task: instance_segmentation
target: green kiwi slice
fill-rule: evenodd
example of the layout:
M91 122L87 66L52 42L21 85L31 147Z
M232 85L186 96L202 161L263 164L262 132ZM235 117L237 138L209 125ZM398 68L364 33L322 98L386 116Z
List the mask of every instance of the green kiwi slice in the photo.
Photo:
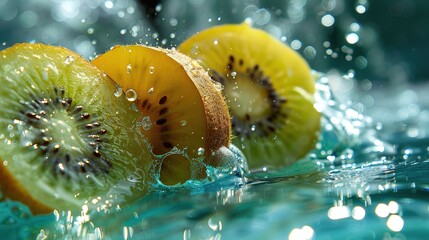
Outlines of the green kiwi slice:
M191 37L179 46L178 50L193 58L207 70L212 79L223 85L223 94L227 101L232 119L232 131L235 136L232 142L243 151L251 169L270 166L275 167L286 166L293 163L307 154L315 145L320 127L320 114L314 107L313 95L315 91L315 83L308 65L301 56L284 44L275 39L265 32L251 27L247 24L217 26L203 31Z
M98 201L106 205L144 195L147 190L147 182L151 181L151 155L145 146L145 139L138 129L138 123L141 119L141 114L133 108L132 104L123 97L116 97L117 85L94 66L76 54L64 48L38 44L18 44L0 52L0 190L7 198L21 201L29 206L33 213L46 213L55 209L64 210L80 208L84 203Z

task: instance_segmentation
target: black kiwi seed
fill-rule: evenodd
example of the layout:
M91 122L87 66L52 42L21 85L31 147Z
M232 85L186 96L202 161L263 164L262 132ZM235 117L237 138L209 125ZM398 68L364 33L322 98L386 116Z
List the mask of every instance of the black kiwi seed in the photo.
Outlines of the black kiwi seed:
M232 55L229 55L227 60L226 69L226 74L224 75L213 69L209 69L209 75L211 76L212 80L220 83L224 85L233 84L237 77L231 77L234 70L235 72L234 76L237 76L245 78L257 87L264 89L267 93L268 100L271 104L270 109L270 114L259 120L252 119L252 113L250 112L244 115L244 118L235 117L233 112L230 114L232 115L231 124L232 129L237 136L242 137L248 137L252 135L265 136L276 132L276 129L281 128L285 123L284 118L286 118L288 114L282 113L283 109L282 105L288 101L283 97L278 95L271 82L269 77L265 75L258 63L252 66L245 66L243 59L238 59L238 67L234 66L237 64L236 58Z
M169 142L165 141L167 142L163 142L163 146L170 149L173 148L173 144Z
M166 114L168 112L168 108L165 107L163 108L159 111L159 114L160 116Z
M73 99L66 96L65 90L61 87L53 87L54 96L53 97L31 95L31 100L21 102L23 107L22 117L15 118L31 126L36 134L29 147L43 155L43 165L51 169L55 177L61 176L66 178L70 178L76 174L85 174L89 173L96 174L104 174L109 172L112 166L109 160L103 157L102 152L102 143L105 141L103 135L107 134L107 130L103 128L99 122L95 121L96 117L86 112L80 113L84 110L83 106L75 105ZM75 119L77 127L81 130L82 137L91 150L82 156L73 156L61 145L61 139L53 139L48 128L44 124L50 121L51 113L57 111L66 113L71 119Z
M145 108L148 102L148 99L145 99L142 103L141 107L142 105L142 108Z
M167 96L163 96L159 101L160 106L161 105L164 104L167 100Z
M167 119L163 118L161 118L157 120L156 123L158 125L162 125L166 123L167 121Z

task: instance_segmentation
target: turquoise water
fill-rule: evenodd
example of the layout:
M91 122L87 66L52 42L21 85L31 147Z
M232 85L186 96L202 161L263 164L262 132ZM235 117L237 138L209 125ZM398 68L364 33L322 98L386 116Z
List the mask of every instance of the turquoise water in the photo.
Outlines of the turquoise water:
M328 83L330 78L322 76L318 81L317 106L322 110L324 127L318 146L309 156L286 168L279 170L265 170L243 174L238 164L234 170L219 173L216 180L201 182L189 182L180 187L163 188L127 206L114 207L106 211L56 212L52 215L32 216L25 206L14 202L0 202L0 235L16 239L73 239L77 238L88 239L262 239L420 239L429 233L429 181L428 138L410 137L406 130L391 132L334 98Z
M32 216L27 207L17 202L0 202L0 236L10 239L302 239L424 239L429 233L429 131L429 96L425 91L428 86L421 82L428 78L424 62L427 45L424 34L427 22L424 1L325 0L321 1L292 0L286 1L204 1L198 0L172 1L154 5L154 20L148 19L137 1L66 1L0 0L0 50L16 43L36 41L65 46L90 59L96 53L101 53L116 44L144 43L172 48L197 31L214 25L251 19L256 27L264 29L302 54L314 69L328 74L317 81L317 107L323 114L323 129L318 146L307 157L284 169L268 169L245 174L237 156L235 169L215 170L211 181L189 182L182 186L173 188L159 187L157 191L129 205L115 206L106 211L56 212L50 215Z

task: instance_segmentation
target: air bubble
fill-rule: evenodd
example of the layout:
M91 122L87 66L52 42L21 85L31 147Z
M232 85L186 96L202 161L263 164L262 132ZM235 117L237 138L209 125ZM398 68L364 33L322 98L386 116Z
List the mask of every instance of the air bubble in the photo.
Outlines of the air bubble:
M214 43L216 46L218 44L218 40L214 40L213 44Z
M154 66L150 66L149 69L149 73L152 74L153 74L155 69Z
M123 35L127 33L127 29L121 29L120 32L121 35Z
M116 97L120 97L121 96L123 91L121 90L123 90L121 86L118 85L114 93L115 98Z
M131 102L135 101L137 98L137 94L135 90L133 89L128 89L125 94L126 99Z
M180 122L180 126L182 126L182 127L187 125L187 121L185 120L181 120Z
M237 74L237 72L233 71L232 73L231 71L231 75L235 80L235 78Z
M146 116L142 118L141 124L142 128L147 131L148 130L150 130L152 126L152 122L151 121L150 116Z
M173 18L171 18L170 21L170 25L174 27L177 26L178 22L177 19Z
M70 64L75 60L73 56L69 56L64 60L66 61L64 61L66 65L69 65Z
M201 147L199 148L198 149L198 155L200 156L204 155L205 151L205 149Z
M87 31L88 34L93 34L94 32L94 28L88 28Z
M130 64L128 64L126 68L128 70L126 71L128 75L129 74L130 74L132 69L132 65Z

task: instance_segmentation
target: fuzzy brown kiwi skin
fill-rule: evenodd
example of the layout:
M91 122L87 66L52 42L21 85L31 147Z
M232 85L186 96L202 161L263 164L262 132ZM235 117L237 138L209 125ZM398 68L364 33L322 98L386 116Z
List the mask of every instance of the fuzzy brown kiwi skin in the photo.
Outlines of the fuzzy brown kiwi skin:
M213 152L224 146L228 147L230 143L231 131L230 117L228 108L225 100L220 91L214 86L216 85L206 71L194 60L187 56L176 51L166 50L162 50L169 56L182 65L186 72L197 88L201 95L201 99L204 105L206 120L206 138L205 136L206 146L210 149L205 149L205 157L210 165L217 166L217 162L210 161L210 157Z

